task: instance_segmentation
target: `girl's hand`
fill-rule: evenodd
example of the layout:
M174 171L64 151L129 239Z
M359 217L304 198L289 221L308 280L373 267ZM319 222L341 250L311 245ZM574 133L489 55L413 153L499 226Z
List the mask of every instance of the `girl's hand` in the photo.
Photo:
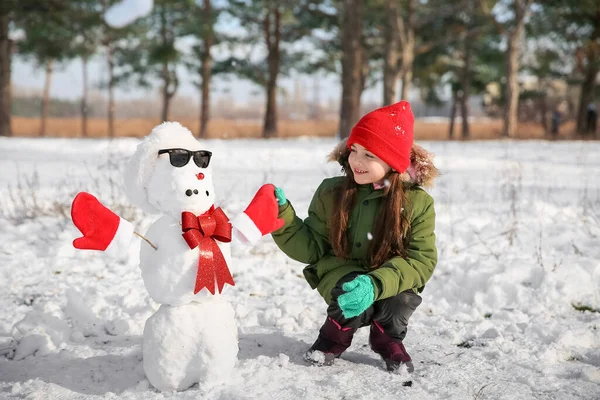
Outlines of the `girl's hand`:
M287 203L287 199L282 188L275 187L275 196L278 202L278 205L281 206L285 205Z
M372 305L374 301L375 291L373 283L370 277L366 275L360 275L351 281L343 284L342 288L346 293L339 296L337 300L344 317L348 319L360 315Z

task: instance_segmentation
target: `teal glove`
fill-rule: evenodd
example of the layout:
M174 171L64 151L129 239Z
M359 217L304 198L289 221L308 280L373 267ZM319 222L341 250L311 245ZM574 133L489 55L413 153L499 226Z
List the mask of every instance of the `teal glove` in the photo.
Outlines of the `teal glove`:
M285 195L283 189L276 187L275 190L275 195L277 199L279 207L280 206L282 206L286 204L287 202L286 196Z
M375 291L373 283L371 279L368 275L360 275L351 281L343 284L342 288L346 293L339 296L337 300L341 310L345 318L350 318L355 317L361 314L372 305L374 301Z

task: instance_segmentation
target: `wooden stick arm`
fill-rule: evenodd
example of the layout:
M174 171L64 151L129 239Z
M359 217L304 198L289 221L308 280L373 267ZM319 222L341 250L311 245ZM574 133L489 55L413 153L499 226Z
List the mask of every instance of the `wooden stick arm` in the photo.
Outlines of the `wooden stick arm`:
M133 234L139 237L152 247L155 250L159 249L149 240L139 233L135 231L134 230Z

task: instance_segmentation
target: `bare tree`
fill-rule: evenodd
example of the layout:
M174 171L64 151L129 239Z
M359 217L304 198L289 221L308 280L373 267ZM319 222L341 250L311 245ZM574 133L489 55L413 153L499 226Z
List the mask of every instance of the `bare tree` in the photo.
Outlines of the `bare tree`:
M115 128L114 124L115 118L115 102L114 91L116 84L115 72L114 51L113 44L108 40L105 45L106 47L106 56L108 68L108 103L107 108L108 130L108 134L111 139L115 136Z
M530 10L533 0L511 0L510 7L515 17L506 23L499 22L496 17L491 12L486 0L479 0L485 14L487 14L500 32L506 36L507 40L506 63L506 81L505 92L506 104L504 109L503 122L503 129L502 133L504 137L513 137L515 136L518 119L518 111L519 89L518 80L519 64L520 42L524 30L525 20Z
M204 5L203 10L205 19L209 23L205 23L204 44L201 54L201 95L200 126L200 131L199 136L203 138L207 137L208 132L208 124L210 117L210 86L212 65L211 48L214 42L213 19L213 13L211 4L211 0L204 0Z
M425 38L423 34L417 35L417 32L423 32L431 23L444 19L464 9L474 0L439 1L426 4L413 0L400 1L396 0L385 0L384 6L385 14L385 25L383 34L384 40L384 74L383 85L384 89L383 98L384 105L396 102L396 83L401 80L400 99L408 99L414 75L414 66L415 58L429 52L439 45L459 40L460 36L448 35Z
M452 141L454 138L454 127L457 109L457 105L459 100L460 93L458 88L457 88L455 83L452 87L452 100L450 116L449 125L448 138Z
M339 135L342 138L348 137L353 126L358 120L360 116L360 100L364 84L365 77L364 72L364 50L361 41L363 29L363 2L359 0L343 0L341 36L342 58L341 62L342 68L342 94L341 101Z
M113 34L114 30L107 24L103 24L102 35L101 45L105 48L106 56L108 79L107 85L108 97L107 111L108 133L109 138L113 138L115 134L115 128L114 124L115 116L115 110L114 89L116 85L114 52L115 48ZM102 9L102 13L105 14L110 4L110 0L100 0L100 4Z
M42 97L41 108L41 118L39 136L44 137L46 134L47 121L49 103L50 97L50 90L53 71L53 67L54 59L47 59L45 67L45 78Z
M402 48L402 53L400 69L399 73L402 84L400 95L400 99L408 99L408 95L411 87L413 74L413 66L415 54L415 14L416 0L409 0L407 6L407 14L405 20L398 18L399 26L400 40Z
M396 102L396 84L399 78L402 83L400 94L400 99L407 99L411 86L413 74L413 65L415 54L415 14L416 0L408 0L401 10L397 0L385 0L385 4L386 24L384 32L384 77L383 81L384 89L384 96L383 100L385 105Z
M400 43L400 34L398 2L395 0L385 0L386 27L383 33L384 39L384 60L383 83L383 101L384 105L388 105L394 103L396 99L396 84L399 74L398 66Z
M583 76L577 113L577 132L584 137L588 137L593 140L596 136L598 132L592 132L588 126L587 115L587 110L588 104L592 103L594 98L594 89L596 85L596 78L600 70L600 47L599 43L600 37L600 6L599 10L596 14L596 23L590 40L577 50L576 54L577 62L577 68Z
M280 64L281 21L281 12L277 1L267 1L267 7L263 23L264 27L265 43L268 51L267 60L269 73L267 78L266 87L267 100L263 131L263 137L268 138L277 136L277 104L276 100L277 80L279 74Z
M174 36L170 26L167 15L168 12L166 4L160 2L157 6L158 10L159 28L160 31L158 39L160 48L165 49L169 49L166 56L163 54L159 57L161 65L160 76L162 80L162 89L161 89L163 101L162 104L161 121L169 121L171 101L175 94L179 86L179 82L175 67L172 63L168 52L174 48Z
M89 58L84 56L82 59L82 95L80 107L82 122L82 137L88 137L88 113L89 109L88 104L88 66Z
M12 136L11 125L11 63L12 43L9 37L9 16L8 11L0 7L0 136Z
M469 114L469 100L471 85L473 71L472 70L472 58L473 42L477 33L474 28L475 26L476 13L474 0L468 0L466 15L467 20L465 26L465 32L463 40L463 66L460 78L461 84L461 90L460 103L462 122L462 139L470 139Z
M507 80L506 85L506 100L507 102L504 115L503 136L508 137L515 137L516 129L518 118L518 106L519 92L518 79L520 42L524 28L525 19L531 4L533 0L514 0L513 5L513 9L515 14L514 25L507 32L508 39L506 76Z

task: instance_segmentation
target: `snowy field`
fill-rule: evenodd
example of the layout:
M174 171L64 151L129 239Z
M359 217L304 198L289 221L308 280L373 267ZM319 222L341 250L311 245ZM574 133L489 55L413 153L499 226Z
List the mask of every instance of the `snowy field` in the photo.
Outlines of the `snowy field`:
M121 178L124 162L137 146L137 140L1 139L0 153L0 398L66 399L424 399L600 399L600 157L600 142L516 142L420 143L437 154L436 161L443 174L431 192L436 200L439 264L423 295L423 303L413 316L405 344L417 368L411 378L387 373L367 343L368 329L359 330L352 346L332 368L307 366L301 356L312 343L325 316L326 305L301 277L302 265L286 258L268 236L252 248L233 242L235 287L225 292L236 310L240 341L239 361L229 383L202 394L195 386L182 393L157 393L145 378L142 367L141 336L145 320L156 310L144 287L137 264L140 240L135 241L127 258L114 260L101 253L76 251L70 242L80 234L68 219L71 200L76 192L87 190L134 223L142 233L154 219L129 205L123 193ZM313 192L323 178L339 174L339 165L325 163L325 156L335 144L334 138L260 141L208 141L205 146L212 151L216 191L220 204L231 217L243 209L261 183L270 182L282 187L301 215L305 216ZM410 378L413 386L402 386Z

